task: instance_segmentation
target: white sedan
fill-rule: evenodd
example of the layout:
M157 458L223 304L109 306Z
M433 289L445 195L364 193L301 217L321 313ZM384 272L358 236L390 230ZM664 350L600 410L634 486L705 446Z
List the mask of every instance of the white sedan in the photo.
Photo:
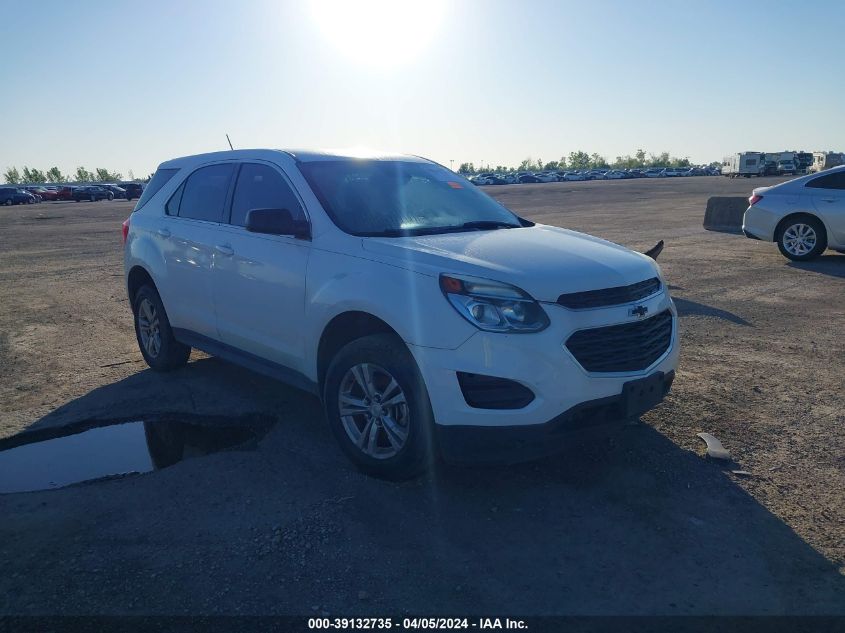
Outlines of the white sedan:
M845 167L839 167L816 174L800 177L778 185L753 189L743 220L743 231L747 237L777 243L782 254L791 260L804 261L816 258L827 248L845 253Z

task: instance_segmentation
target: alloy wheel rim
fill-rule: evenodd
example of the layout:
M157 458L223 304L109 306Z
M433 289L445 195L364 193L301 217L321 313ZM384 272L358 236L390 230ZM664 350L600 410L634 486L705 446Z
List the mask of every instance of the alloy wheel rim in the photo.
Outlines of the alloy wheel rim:
M791 254L797 256L802 256L807 254L815 248L817 241L817 237L816 232L812 226L802 223L797 223L787 228L783 235L783 243L785 250Z
M155 305L148 299L144 298L140 303L138 309L138 324L141 343L144 349L151 358L157 358L161 349L161 341L160 322Z
M368 456L377 459L389 459L399 453L407 442L410 418L408 404L404 392L394 377L383 367L370 363L360 363L350 368L341 381L338 394L338 405L343 428L349 438L358 449Z

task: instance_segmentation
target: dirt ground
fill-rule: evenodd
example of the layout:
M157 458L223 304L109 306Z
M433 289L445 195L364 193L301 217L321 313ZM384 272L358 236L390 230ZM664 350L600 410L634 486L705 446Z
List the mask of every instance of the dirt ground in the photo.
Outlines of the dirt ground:
M487 187L487 191L532 220L585 231L642 250L665 239L661 263L681 315L682 361L671 395L660 407L606 440L574 440L562 454L540 462L506 467L439 465L429 477L399 485L370 479L356 472L337 449L314 398L257 375L196 353L187 368L165 376L147 370L136 348L122 277L120 224L132 207L126 202L54 203L0 209L0 438L30 430L103 420L138 420L163 415L211 423L252 416L277 422L261 440L244 447L193 459L151 473L42 492L0 495L0 614L458 614L845 614L845 451L843 391L845 380L845 255L829 253L811 264L790 264L774 245L702 230L705 201L710 195L748 195L752 187L775 181L692 178ZM732 465L706 459L698 431L714 433L732 454Z

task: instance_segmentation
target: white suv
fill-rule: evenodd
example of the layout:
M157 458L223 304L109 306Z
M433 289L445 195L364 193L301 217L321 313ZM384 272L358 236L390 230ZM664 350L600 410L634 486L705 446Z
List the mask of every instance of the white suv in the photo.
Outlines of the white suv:
M126 280L140 349L151 368L165 371L184 365L194 347L320 395L332 429L345 453L366 473L401 479L421 472L436 454L451 459L518 460L547 453L565 441L565 430L635 417L659 403L670 387L679 356L676 312L656 262L643 255L594 237L521 219L455 173L433 162L411 156L361 156L297 151L239 150L176 159L161 164L124 227Z

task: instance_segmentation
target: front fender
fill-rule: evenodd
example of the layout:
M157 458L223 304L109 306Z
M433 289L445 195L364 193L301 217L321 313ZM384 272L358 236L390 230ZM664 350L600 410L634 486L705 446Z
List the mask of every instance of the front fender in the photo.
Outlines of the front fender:
M317 350L322 333L329 322L342 313L353 311L365 312L379 318L393 328L407 344L444 349L455 349L472 336L477 330L460 316L448 302L440 291L438 279L434 276L349 255L321 252L318 257L313 257L309 265L306 295L308 339L311 343L306 365L316 378Z

